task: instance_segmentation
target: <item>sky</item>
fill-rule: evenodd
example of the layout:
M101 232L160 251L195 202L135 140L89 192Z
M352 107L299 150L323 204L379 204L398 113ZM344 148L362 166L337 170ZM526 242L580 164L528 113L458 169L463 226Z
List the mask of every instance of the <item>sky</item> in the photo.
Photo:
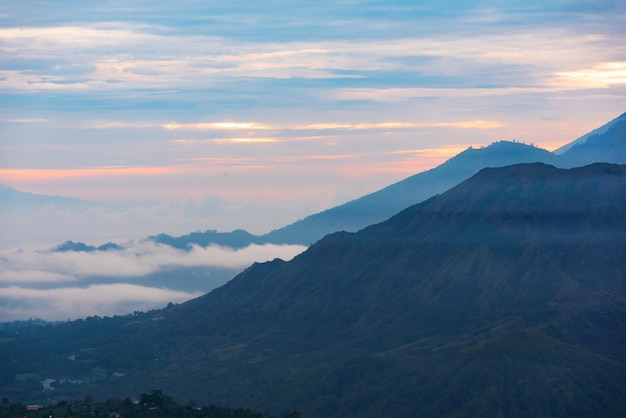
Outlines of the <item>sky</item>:
M207 229L226 231L240 228L262 234L324 209L341 204L435 166L471 146L487 145L501 139L516 140L554 150L626 112L626 0L566 1L451 0L434 2L395 0L293 1L190 1L66 0L62 2L0 0L0 183L23 192L71 197L87 201L88 208L75 211L49 203L34 211L0 211L0 249L34 251L69 239L97 245L109 241L122 242L160 233L180 234Z

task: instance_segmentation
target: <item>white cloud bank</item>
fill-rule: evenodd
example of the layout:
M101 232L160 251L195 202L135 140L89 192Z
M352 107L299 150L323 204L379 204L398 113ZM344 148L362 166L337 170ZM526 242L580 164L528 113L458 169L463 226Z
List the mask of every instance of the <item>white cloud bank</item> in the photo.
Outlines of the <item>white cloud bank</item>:
M217 267L235 269L241 269L257 261L268 261L276 258L291 259L306 248L298 245L251 245L238 251L226 247L210 246L206 248L194 246L188 251L177 249L167 245L158 244L151 241L133 242L119 250L84 252L69 251L65 252L56 252L33 249L13 249L0 252L0 265L3 269L0 273L0 283L21 284L43 282L77 282L81 277L94 276L112 277L110 276L137 277L157 272L169 267Z
M92 315L112 315L163 307L169 302L179 303L201 295L205 291L185 291L156 286L149 282L148 275L177 268L212 267L233 270L233 275L254 262L268 261L277 258L289 260L304 250L304 246L288 245L253 245L237 250L215 246L205 248L196 246L187 251L148 241L128 243L124 248L117 250L85 252L56 252L39 249L13 249L0 251L0 322L19 319L40 318L47 320L57 320L72 319ZM122 282L132 278L137 279L141 284ZM176 281L172 281L172 287L176 285Z
M76 287L63 287L51 289L32 289L12 285L0 289L0 320L5 321L39 318L46 320L56 320L75 319L94 315L107 316L130 313L134 311L143 311L163 307L169 302L178 303L200 296L203 292L185 292L162 288L158 288L122 283L92 285L84 288Z

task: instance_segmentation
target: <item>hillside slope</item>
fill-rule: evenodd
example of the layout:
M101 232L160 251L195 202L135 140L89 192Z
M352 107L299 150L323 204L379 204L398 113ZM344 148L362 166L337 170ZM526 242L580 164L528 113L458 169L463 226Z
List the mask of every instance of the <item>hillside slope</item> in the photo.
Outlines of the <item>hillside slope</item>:
M380 416L621 416L626 407L626 167L601 163L568 171L541 164L528 164L485 170L447 192L359 232L331 234L288 263L278 260L253 266L219 289L184 304L132 318L98 319L40 328L31 333L4 335L12 343L0 345L0 388L27 392L27 385L14 380L35 370L43 377L73 379L90 377L90 383L63 391L111 396L144 390L147 383L179 398L273 411L298 410L308 417ZM58 361L64 354L78 353L79 362Z
M626 164L626 113L625 113L601 127L563 147L554 152L558 155L561 166L573 167L596 162L606 162L611 163Z
M433 169L416 174L373 193L347 203L307 217L302 220L269 233L264 237L273 242L311 244L327 234L338 231L354 232L372 224L384 221L404 209L445 191L487 167L502 167L508 165L529 162L555 163L555 157L548 151L520 143L501 141L484 148L470 148Z

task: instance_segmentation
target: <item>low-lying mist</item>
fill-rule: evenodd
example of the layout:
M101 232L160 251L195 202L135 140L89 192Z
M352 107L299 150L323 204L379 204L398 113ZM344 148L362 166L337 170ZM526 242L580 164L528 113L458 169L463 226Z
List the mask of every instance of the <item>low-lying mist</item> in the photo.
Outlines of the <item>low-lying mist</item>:
M163 307L170 302L180 303L205 293L225 283L249 265L278 258L289 260L303 251L306 247L294 245L253 245L237 250L225 247L211 246L206 248L193 246L187 251L148 241L126 243L122 248L94 251L57 251L39 248L8 249L0 251L0 322L37 318L48 320L63 320L95 315L107 316Z

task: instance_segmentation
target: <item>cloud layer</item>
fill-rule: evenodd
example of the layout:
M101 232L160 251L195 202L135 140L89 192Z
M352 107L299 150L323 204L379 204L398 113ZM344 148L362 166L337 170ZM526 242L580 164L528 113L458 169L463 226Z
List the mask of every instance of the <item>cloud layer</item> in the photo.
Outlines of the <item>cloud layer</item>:
M203 248L195 246L186 251L148 241L127 243L123 248L116 250L85 252L70 251L62 252L38 249L13 249L0 251L0 321L37 317L49 320L83 317L89 315L111 315L166 306L168 302L178 303L197 296L224 282L255 261L267 261L278 257L289 260L306 248L301 246L253 245L240 250L218 247ZM202 282L186 283L192 276L200 274ZM221 279L208 277L217 271L222 274ZM162 276L165 286L158 286L158 276Z

